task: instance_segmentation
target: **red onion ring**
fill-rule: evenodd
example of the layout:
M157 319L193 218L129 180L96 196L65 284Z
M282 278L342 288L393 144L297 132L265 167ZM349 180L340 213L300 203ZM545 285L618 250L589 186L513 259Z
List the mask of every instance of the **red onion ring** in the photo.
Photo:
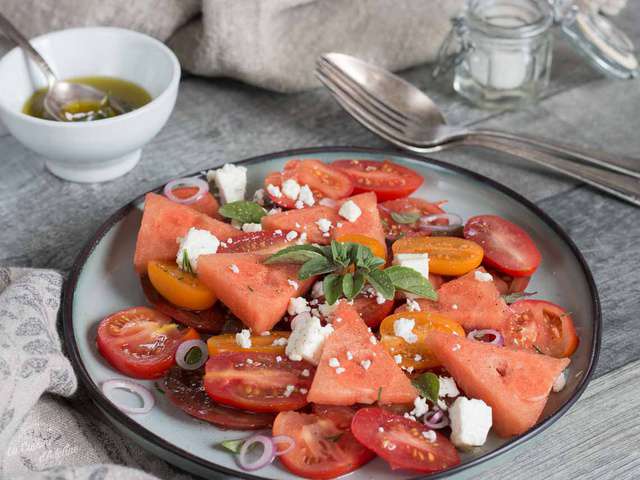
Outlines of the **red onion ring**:
M271 438L274 445L274 453L277 457L285 454L292 450L295 446L295 440L291 437L287 435L278 435ZM288 446L283 450L278 450L277 445L278 443L282 443L284 442L288 443Z
M176 362L180 367L186 370L196 370L206 363L208 356L208 350L207 345L204 341L197 339L182 341L175 353ZM199 361L192 364L187 362L186 358L188 354L194 347L201 351L201 357Z
M427 413L424 417L424 425L431 429L435 430L443 428L449 425L449 420L442 410L439 410Z
M250 437L243 443L238 455L237 460L240 467L247 471L251 471L259 469L271 463L275 457L275 447L272 439L262 434L257 434ZM248 450L254 443L259 443L263 445L263 450L260 456L257 460L251 461L248 458Z
M453 213L439 213L437 214L432 214L423 216L419 218L418 225L421 230L428 231L449 232L460 228L463 224L462 218L458 215ZM431 223L438 220L447 220L447 225L440 225Z
M504 346L504 339L501 333L494 329L482 329L480 330L473 330L468 333L467 338L472 340L481 341L484 336L489 335L493 336L495 338L489 342L484 342L493 345L500 346Z
M130 380L122 379L111 379L102 383L101 389L105 396L115 404L117 408L126 413L137 414L145 414L151 411L155 404L155 400L152 393L147 388L140 384ZM110 393L117 389L123 389L139 396L143 403L142 407L131 407L117 402L109 397Z
M167 183L164 188L164 195L170 200L176 203L187 205L195 203L203 197L209 190L209 184L202 179L193 177L194 178L185 178L175 179ZM194 195L186 198L178 198L173 194L173 190L182 187L195 187L198 189Z

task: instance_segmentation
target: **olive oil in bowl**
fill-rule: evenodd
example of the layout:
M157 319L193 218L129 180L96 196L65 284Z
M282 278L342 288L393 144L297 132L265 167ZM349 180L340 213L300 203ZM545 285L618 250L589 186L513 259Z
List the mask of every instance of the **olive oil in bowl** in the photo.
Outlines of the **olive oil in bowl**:
M110 97L116 100L123 106L126 113L141 107L150 102L152 98L146 90L135 83L113 77L101 76L95 77L79 77L65 80L69 82L91 86L105 92L105 98L100 102L79 100L68 104L64 106L62 113L69 121L80 122L93 121L117 116L121 113L110 106L109 101ZM42 119L53 120L44 110L43 101L48 89L43 88L36 91L26 102L22 110L25 114Z

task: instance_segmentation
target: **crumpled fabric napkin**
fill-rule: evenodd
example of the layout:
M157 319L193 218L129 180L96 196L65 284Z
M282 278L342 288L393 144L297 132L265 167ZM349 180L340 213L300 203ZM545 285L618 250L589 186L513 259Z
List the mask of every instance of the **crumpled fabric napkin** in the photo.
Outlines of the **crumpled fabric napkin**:
M183 473L124 438L110 426L77 383L76 376L62 349L57 321L63 281L62 274L48 269L0 268L0 479L15 480L153 480L158 478L174 480L188 480L192 477Z

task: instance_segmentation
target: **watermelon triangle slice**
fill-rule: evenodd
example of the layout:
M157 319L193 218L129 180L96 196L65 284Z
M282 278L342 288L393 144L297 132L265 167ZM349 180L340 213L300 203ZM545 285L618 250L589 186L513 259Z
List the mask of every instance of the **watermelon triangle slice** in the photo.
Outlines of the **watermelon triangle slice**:
M248 253L218 253L218 254L199 256L197 273L200 280L217 295L224 305L256 334L269 330L280 321L287 310L290 298L304 295L312 285L315 277L303 281L297 279L298 265L288 264L264 265L263 260L268 256Z
M386 246L385 234L377 205L377 196L372 192L362 193L344 200L345 202L350 200L357 204L362 213L355 222L350 222L341 217L333 231L332 231L334 239L346 234L355 234L364 235L378 241L382 246Z
M142 274L146 272L148 262L153 260L162 261L174 261L178 251L177 238L185 236L191 227L207 230L222 241L228 238L234 238L243 233L228 224L217 220L188 206L173 202L163 196L153 193L148 193L145 198L145 206L141 224L138 234L134 259L134 265L137 272Z
M405 404L412 403L418 394L408 378L381 344L372 342L375 338L353 307L342 300L335 311L333 325L335 330L325 341L321 358L308 395L308 401L320 404L335 405L372 404L379 399L382 404ZM334 367L336 358L340 366Z
M522 434L535 425L543 410L554 381L570 362L567 358L560 359L536 353L497 346L435 331L432 331L425 341L425 345L451 374L468 397L480 399L492 407L493 429L499 436L506 437Z

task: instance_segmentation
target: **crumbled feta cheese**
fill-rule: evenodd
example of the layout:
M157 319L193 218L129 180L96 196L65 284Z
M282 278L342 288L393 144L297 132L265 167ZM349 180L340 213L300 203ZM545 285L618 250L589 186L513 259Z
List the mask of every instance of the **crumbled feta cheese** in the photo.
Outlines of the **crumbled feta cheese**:
M235 340L236 344L242 348L250 348L252 345L251 337L251 333L249 329L243 329L240 333L235 334Z
M416 300L411 298L407 298L406 301L407 307L407 311L412 312L417 312L421 311L421 308L419 304Z
M428 279L429 273L429 257L427 253L398 253L394 255L393 264L398 265L412 269L421 274L423 277Z
M283 194L287 197L292 200L297 200L300 193L301 187L295 179L288 179L283 182L281 190Z
M337 202L334 200L330 198L323 198L318 201L319 205L320 205L333 208L334 207L337 205Z
M282 196L282 192L279 186L274 185L272 184L268 184L267 187L267 192L274 198L281 198Z
M361 367L365 370L368 370L370 367L372 363L371 360L365 359L360 362Z
M281 236L283 233L281 229L277 229L274 231L274 235L279 236Z
M229 268L232 272L232 273L236 274L240 272L239 267L235 264L231 264L229 267Z
M418 338L413 331L415 324L415 320L406 318L400 318L395 320L393 325L394 331L394 335L403 338L406 342L411 344L417 342Z
M340 367L340 363L339 360L335 357L333 357L329 359L328 363L330 367L335 368Z
M449 397L453 398L459 396L460 392L454 379L450 377L445 377L439 376L439 397Z
M265 331L261 333L260 332L260 336L270 336L271 332L270 334L270 331Z
M336 225L337 228L342 228L343 224L342 222L337 222Z
M244 200L246 190L247 178L247 167L239 166L232 164L225 164L222 168L215 170L215 174L213 179L219 191L222 203L227 203ZM209 172L207 175L209 179Z
M457 304L453 304L452 307L453 310L458 310L459 306Z
M276 362L279 363L282 361L282 357L278 355L277 357L276 355Z
M356 203L351 200L347 200L347 201L343 203L338 212L340 216L341 216L350 222L354 222L361 216L362 212L360 208Z
M267 216L270 216L278 214L282 212L282 209L277 207L274 207L267 211Z
M351 351L347 351L346 354L348 360L352 360L353 359L353 355Z
M321 218L315 222L319 229L322 233L329 233L330 229L333 227L331 221L325 218Z
M307 234L306 232L302 232L299 237L297 244L300 245L305 244L307 241Z
M272 342L272 346L286 346L288 342L288 339L284 337L281 337L276 339Z
M303 209L304 207L304 203L300 200L296 200L294 205L296 209Z
M416 418L414 416L407 412L405 412L403 416L404 416L404 418L411 420L416 421Z
M324 296L323 282L322 281L319 281L315 282L312 288L311 293L312 298L316 299L320 297Z
M565 388L566 384L566 376L564 371L559 374L559 375L555 380L552 386L552 390L557 393L561 391Z
M414 408L410 413L417 418L419 418L423 416L429 411L429 407L425 398L419 396L414 399Z
M299 390L301 394L306 395L308 392L309 391L305 388L300 388L300 390Z
M296 290L299 288L299 284L295 280L289 279L287 281L290 286Z
M376 303L379 305L381 305L385 303L386 302L386 298L379 292L376 292Z
M397 354L393 357L396 364L401 364L403 360L403 358L401 354Z
M432 430L426 430L428 431L423 431L422 434L423 436L428 442L433 443L436 441L437 437L436 432Z
M289 315L297 315L301 313L307 312L311 311L307 301L304 297L292 297L290 299L287 311L288 311Z
M374 334L373 336L372 334L369 339L370 343L373 343L371 344L376 345L378 340L377 339Z
M301 376L305 377L309 377L310 375L310 371L307 369L303 369L302 373L301 371Z
M188 231L186 237L178 238L179 248L176 258L176 262L181 269L185 258L185 254L193 271L197 271L197 262L200 255L212 254L216 253L220 244L219 240L207 230L203 230L192 227Z
M486 403L481 400L475 399L469 399L465 397L458 397L449 410L449 416L451 424L451 440L454 445L460 448L464 448L476 446L482 446L485 442L489 431L492 425L492 410Z
M346 369L342 367L339 367L335 369L336 374L341 374L345 372L346 370Z
M246 361L247 364L252 365L254 363L253 359L249 358Z
M286 234L285 238L287 241L291 241L297 238L298 237L298 233L295 231L290 231Z
M315 203L315 199L311 190L308 185L302 185L300 190L299 197L298 197L301 202L308 206L313 206Z
M296 392L295 391L295 386L293 385L287 385L283 394L286 397L290 397L292 393Z
M442 399L440 397L437 402L437 407L444 411L447 411L449 407L448 408L448 404Z
M482 282L489 282L493 280L493 278L491 274L477 270L474 273L475 280Z
M414 371L414 367L410 366L404 369L410 374Z
M264 193L265 195L264 189L260 188L261 189L258 189L254 192L253 201L259 204L260 205L264 205Z
M460 344L454 344L452 348L452 351L459 351L461 348Z
M242 231L245 232L249 233L258 232L262 231L262 225L259 223L246 223L242 225Z
M414 361L419 362L423 359L422 355L418 354L415 354L414 357Z
M337 308L338 304L337 301L334 305L330 305L327 303L323 303L318 305L319 312L323 315L321 316L327 317L331 316Z
M330 325L322 326L319 318L313 317L307 312L303 312L295 317L295 321L292 325L292 332L289 337L286 352L287 356L293 361L297 358L306 360L315 365L318 364L324 343L326 339L333 331L333 327Z
M378 432L383 433L385 431L383 427L378 427Z

